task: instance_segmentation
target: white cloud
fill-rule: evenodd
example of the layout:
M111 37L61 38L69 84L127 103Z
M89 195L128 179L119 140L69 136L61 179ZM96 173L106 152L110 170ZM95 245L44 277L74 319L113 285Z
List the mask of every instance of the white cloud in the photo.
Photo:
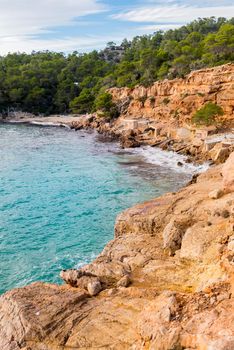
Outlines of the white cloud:
M47 32L56 27L73 25L75 23L75 19L91 14L100 12L106 10L106 7L97 0L0 0L0 53L2 54L11 51L26 51L43 49L43 44L45 44L45 49L49 48L49 44L55 47L60 46L61 40L54 41L50 40L41 40L36 38L36 36ZM70 39L63 39L66 43L70 42Z
M37 51L41 51L48 50L58 52L71 52L77 50L77 51L86 52L95 49L99 49L105 46L107 42L113 40L117 42L121 40L119 37L106 36L100 37L96 36L82 37L66 37L59 39L41 39L25 36L12 36L10 37L0 38L0 51L3 56L9 52L23 52L30 53L34 50Z
M152 24L148 25L143 25L138 27L137 30L140 31L138 30L145 32L154 32L159 30L166 31L166 30L178 28L182 26L182 24Z
M199 17L209 17L213 16L218 17L229 17L233 16L234 12L234 6L221 6L205 7L183 6L174 4L170 6L158 6L140 7L133 10L113 15L112 14L112 18L120 20L133 22L144 23L150 22L148 23L156 22L168 24L173 23L187 23Z

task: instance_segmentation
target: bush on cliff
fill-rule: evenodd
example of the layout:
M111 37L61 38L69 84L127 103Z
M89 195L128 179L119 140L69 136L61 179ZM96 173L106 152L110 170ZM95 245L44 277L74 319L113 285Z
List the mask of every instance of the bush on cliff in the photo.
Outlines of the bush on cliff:
M110 119L117 118L119 115L118 108L116 104L112 101L112 95L108 93L104 92L105 93L100 93L96 98L94 102L94 108L93 106L94 111L100 111L106 118Z
M209 102L195 113L192 118L192 122L197 125L204 125L208 126L214 124L216 120L216 117L221 116L224 114L222 107L218 105L211 102Z

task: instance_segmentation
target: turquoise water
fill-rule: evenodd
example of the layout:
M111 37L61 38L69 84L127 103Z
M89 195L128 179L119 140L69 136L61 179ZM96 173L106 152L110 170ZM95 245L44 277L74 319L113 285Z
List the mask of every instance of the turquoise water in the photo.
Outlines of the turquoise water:
M59 273L61 269L77 267L90 261L100 252L108 241L113 238L113 229L116 215L126 208L170 190L174 190L186 182L190 175L188 171L180 174L166 163L161 165L146 164L143 153L120 151L115 143L100 142L94 134L79 132L58 128L47 128L19 125L0 125L0 292L36 281L60 282Z

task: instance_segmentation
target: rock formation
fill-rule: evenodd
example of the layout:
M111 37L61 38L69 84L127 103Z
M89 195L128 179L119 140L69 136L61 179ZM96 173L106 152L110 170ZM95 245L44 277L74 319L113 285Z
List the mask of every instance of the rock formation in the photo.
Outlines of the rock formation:
M231 63L216 67L194 71L183 79L165 80L157 82L149 87L137 86L133 88L113 88L109 90L120 112L120 117L110 121L102 112L84 116L72 115L62 119L60 116L38 117L31 118L26 116L16 115L16 121L44 125L57 125L69 127L77 130L93 128L105 137L119 139L123 148L135 147L146 145L156 146L186 155L190 161L202 162L207 159L216 164L223 163L234 149L234 64ZM206 126L197 126L192 123L193 114L208 102L212 102L223 108L224 115L220 117L214 125Z
M105 248L95 261L79 270L63 271L60 276L67 282L62 286L37 283L5 293L0 299L0 350L47 350L100 349L205 350L234 350L234 167L234 152L224 164L211 168L207 172L199 176L189 185L176 193L170 193L127 210L118 216L115 228L115 237Z
M223 163L234 149L234 64L227 64L222 66L194 71L183 79L166 80L158 82L147 88L140 86L133 88L113 88L109 90L120 111L120 117L110 122L98 115L94 116L85 116L72 123L72 127L76 129L87 128L93 128L104 134L120 138L121 145L125 148L134 147L147 144L171 150L185 155L196 161L212 160L216 164ZM224 113L215 125L198 127L192 123L193 114L208 102L212 102L221 107Z
M113 88L109 90L112 95L115 102L125 106L122 112L122 116L126 119L130 117L134 119L146 119L164 122L171 122L177 125L184 125L191 122L192 115L207 102L213 102L221 106L224 110L224 114L223 118L226 122L233 121L234 115L234 64L230 63L222 66L194 71L183 79L165 80L158 82L147 88L142 86L138 86L132 89L128 88Z

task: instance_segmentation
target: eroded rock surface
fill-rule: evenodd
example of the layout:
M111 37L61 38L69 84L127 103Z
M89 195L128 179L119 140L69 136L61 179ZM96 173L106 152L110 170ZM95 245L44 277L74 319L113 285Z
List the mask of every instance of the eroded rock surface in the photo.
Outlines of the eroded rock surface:
M234 154L232 154L224 165L213 167L177 193L170 193L127 210L118 216L115 228L115 237L92 263L78 270L63 271L61 275L67 284L60 286L38 283L8 292L0 298L0 350L36 350L113 349L172 350L178 349L201 350L234 350L234 201L233 176ZM100 287L97 293L90 293L90 284ZM221 194L215 195L218 190Z
M189 122L193 113L206 103L210 101L223 107L224 113L224 119L229 120L233 120L234 106L234 91L233 87L234 73L234 65L231 63L222 66L194 71L187 75L185 79L164 80L154 83L151 87L138 86L134 88L111 88L109 92L113 95L114 101L118 102L129 101L122 115L126 118L130 116L135 119L139 119L146 118L163 122L172 120L183 126L185 121ZM180 137L184 138L189 137L187 130L182 128L178 130Z

